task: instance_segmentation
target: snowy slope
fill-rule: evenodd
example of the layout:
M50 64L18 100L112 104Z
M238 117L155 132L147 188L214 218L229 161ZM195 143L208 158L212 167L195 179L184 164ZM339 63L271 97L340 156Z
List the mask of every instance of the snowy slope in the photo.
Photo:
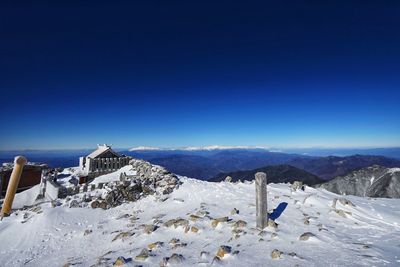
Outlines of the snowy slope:
M182 185L165 200L151 196L133 203L128 203L107 210L87 208L68 208L66 204L52 208L49 202L27 210L15 212L0 223L0 258L1 266L62 266L67 263L76 266L111 266L120 255L128 260L127 266L158 266L164 257L169 257L174 253L181 254L184 258L182 266L200 265L209 266L213 261L214 256L221 245L229 246L239 254L225 256L220 263L226 266L400 266L400 199L379 199L345 196L356 206L346 205L336 202L336 210L332 207L334 199L343 197L324 190L307 187L305 191L292 192L288 184L268 184L268 208L272 209L282 202L288 202L288 207L277 220L278 228L267 227L263 233L255 229L255 206L254 183L212 183L181 177ZM189 221L189 225L200 229L196 234L191 231L185 233L184 227L168 227L163 224L169 220L179 218L188 219L191 214L201 215L196 221ZM163 246L153 249L146 260L140 261L134 258L151 243L156 241L164 242ZM240 229L244 231L235 239L233 232L233 222L238 220L244 220L248 224ZM218 218L228 216L232 221L219 223L215 229L210 218ZM153 224L160 227L149 234L143 231L142 224ZM310 232L316 235L306 241L300 241L299 236L306 232ZM273 259L270 254L275 248L282 252L280 259ZM173 238L179 239L178 246L174 248L169 242ZM239 209L239 214L231 215L233 208ZM113 239L123 232L124 238ZM113 178L109 175L103 178L107 180ZM203 250L203 258L199 256ZM118 171L114 176L119 177Z

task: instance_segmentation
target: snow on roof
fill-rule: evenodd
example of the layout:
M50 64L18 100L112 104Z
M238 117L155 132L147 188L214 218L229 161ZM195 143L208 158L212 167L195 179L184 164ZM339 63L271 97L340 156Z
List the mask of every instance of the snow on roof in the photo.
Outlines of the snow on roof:
M109 146L105 144L101 145L98 145L98 148L86 157L95 158L99 156L107 151L111 151L114 154L118 156L120 156L119 154L112 150L111 146Z

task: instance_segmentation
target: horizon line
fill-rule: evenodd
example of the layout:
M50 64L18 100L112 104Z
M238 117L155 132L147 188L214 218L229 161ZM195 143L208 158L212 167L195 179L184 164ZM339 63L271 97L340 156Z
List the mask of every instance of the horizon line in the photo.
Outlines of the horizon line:
M281 147L277 146L227 146L211 145L209 146L191 146L169 147L146 146L126 147L116 147L113 149L132 151L180 151L178 150L194 151L209 150L207 151L216 150L244 150L249 149L272 150L279 150L302 149L381 149L400 148L400 145L386 146L286 146ZM70 148L35 148L13 149L0 149L0 152L23 151L66 151L83 150L87 150L96 149L96 145L92 147Z

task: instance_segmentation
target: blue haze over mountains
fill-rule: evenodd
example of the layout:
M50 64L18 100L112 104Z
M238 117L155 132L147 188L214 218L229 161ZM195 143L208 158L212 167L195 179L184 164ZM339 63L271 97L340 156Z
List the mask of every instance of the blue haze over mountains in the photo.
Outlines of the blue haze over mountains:
M120 153L149 161L162 166L177 174L204 180L208 180L224 173L247 170L282 164L290 165L314 174L325 180L329 180L339 175L344 175L351 171L377 164L388 167L400 167L400 148L343 149L324 148L311 148L297 149L284 149L272 152L264 149L233 149L211 150L152 150L130 151L126 149L116 149ZM26 156L29 161L46 163L52 167L66 167L77 166L79 157L90 153L92 149L82 149L78 150L35 150L13 151L0 151L0 163L7 162L12 162L14 156L22 154ZM345 162L339 167L338 162Z

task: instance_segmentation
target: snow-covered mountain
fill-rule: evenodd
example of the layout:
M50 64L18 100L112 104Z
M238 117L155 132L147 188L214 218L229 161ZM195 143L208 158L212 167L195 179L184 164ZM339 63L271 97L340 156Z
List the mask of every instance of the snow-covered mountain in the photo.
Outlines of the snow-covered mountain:
M377 197L400 198L400 168L388 168L376 165L355 171L354 171L347 175L338 177L328 182L324 183L319 186L337 194L354 195L358 196Z
M156 147L140 146L129 149L129 151L151 151L155 150L166 151L203 151L224 150L238 150L257 149L268 150L268 148L263 146L228 146L212 145L210 146L192 146L176 148L162 148Z
M304 191L293 188L288 184L268 184L268 207L271 211L280 204L288 203L287 207L277 219L262 231L255 229L255 182L235 183L222 182L212 183L179 176L173 190L166 193L157 189L147 196L138 197L136 201L127 201L98 208L94 203L112 195L114 201L117 197L114 193L123 182L118 182L122 174L134 181L136 191L138 180L143 191L145 185L151 189L158 184L167 186L171 183L159 178L164 175L173 180L174 176L161 168L136 162L135 164L126 166L117 172L98 177L93 183L105 182L107 186L67 198L48 201L18 210L0 223L0 261L2 266L107 266L123 264L127 266L191 266L195 265L206 266L221 264L225 266L400 266L400 200L337 195L320 188L305 187ZM27 200L35 188L16 195L16 201Z

